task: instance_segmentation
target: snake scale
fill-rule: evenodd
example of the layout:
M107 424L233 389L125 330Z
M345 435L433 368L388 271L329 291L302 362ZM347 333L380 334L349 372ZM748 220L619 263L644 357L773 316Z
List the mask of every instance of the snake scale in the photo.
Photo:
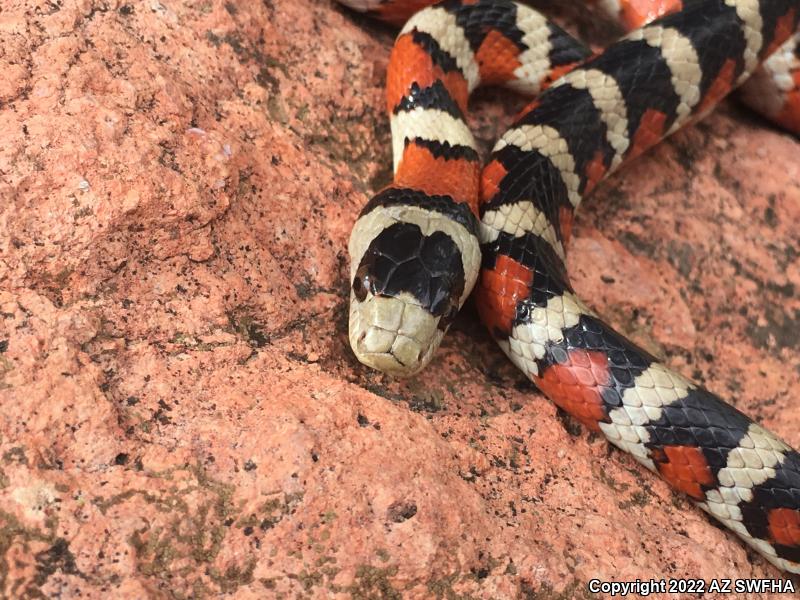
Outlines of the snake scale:
M351 274L350 342L360 362L389 373L407 375L419 372L430 360L455 315L473 289L481 318L507 356L558 406L665 479L780 569L800 574L800 453L720 398L673 371L606 324L574 293L565 266L565 251L577 206L604 178L681 127L702 117L739 85L743 100L789 131L800 134L800 57L798 46L799 0L596 0L599 6L618 17L630 33L596 55L532 8L510 0L446 0L437 4L424 0L340 0L351 7L402 26L388 65L386 99L392 134L395 180L371 199L357 219L350 238ZM501 85L534 98L497 142L484 168L465 119L470 92L482 84Z

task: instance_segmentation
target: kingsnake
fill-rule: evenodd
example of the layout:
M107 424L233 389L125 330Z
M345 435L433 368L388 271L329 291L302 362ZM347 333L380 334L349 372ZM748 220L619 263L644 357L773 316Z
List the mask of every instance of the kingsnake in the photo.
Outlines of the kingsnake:
M668 368L599 319L573 292L565 267L565 249L577 205L605 177L687 123L697 120L758 69L755 82L742 91L744 99L785 127L800 134L800 63L797 32L800 0L596 0L632 28L628 35L596 55L528 6L507 0L446 0L435 5L425 0L340 0L358 10L373 12L388 22L405 23L395 43L388 66L386 100L391 123L395 175L393 183L374 196L360 214L350 237L351 277L350 342L362 363L393 374L415 374L429 362L446 330L477 281L475 296L481 318L506 354L553 402L680 490L779 568L800 574L800 453L719 398ZM488 164L481 170L475 143L464 119L469 93L481 84L500 84L535 97L496 144Z

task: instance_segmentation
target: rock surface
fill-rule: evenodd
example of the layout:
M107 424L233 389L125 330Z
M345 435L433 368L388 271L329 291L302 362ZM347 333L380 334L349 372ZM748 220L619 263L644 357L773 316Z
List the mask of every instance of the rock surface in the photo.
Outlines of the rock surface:
M394 381L357 364L347 346L346 239L359 208L390 176L388 125L382 111L382 85L393 31L322 0L180 1L7 0L0 11L0 491L0 594L4 597L126 597L584 598L588 579L779 577L779 573L631 459L556 411L505 359L467 308L432 367L417 381ZM576 286L598 311L670 364L718 392L794 445L800 447L800 299L800 233L800 144L729 102L710 118L660 146L604 185L587 203L576 227L569 264ZM474 127L486 150L522 100L500 93L481 93Z

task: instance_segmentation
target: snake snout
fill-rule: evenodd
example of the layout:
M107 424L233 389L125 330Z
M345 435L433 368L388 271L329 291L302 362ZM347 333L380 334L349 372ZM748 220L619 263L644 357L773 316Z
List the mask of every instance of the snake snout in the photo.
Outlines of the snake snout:
M351 299L350 328L351 345L358 359L368 366L397 375L410 375L416 373L427 365L440 341L444 332L438 328L438 319L416 303L413 297L403 294L397 297L372 295L369 291L363 300L359 300L354 290Z

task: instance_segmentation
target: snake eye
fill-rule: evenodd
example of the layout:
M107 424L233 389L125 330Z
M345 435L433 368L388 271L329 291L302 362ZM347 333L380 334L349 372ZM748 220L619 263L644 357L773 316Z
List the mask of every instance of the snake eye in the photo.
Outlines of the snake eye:
M447 330L454 320L458 312L459 308L457 304L451 303L446 311L440 318L438 323L437 328L443 331Z
M360 303L366 299L368 288L368 273L366 268L360 267L356 273L352 285L353 292Z
M356 297L359 301L363 301L366 297L366 289L360 277L356 277L353 282L352 287Z

